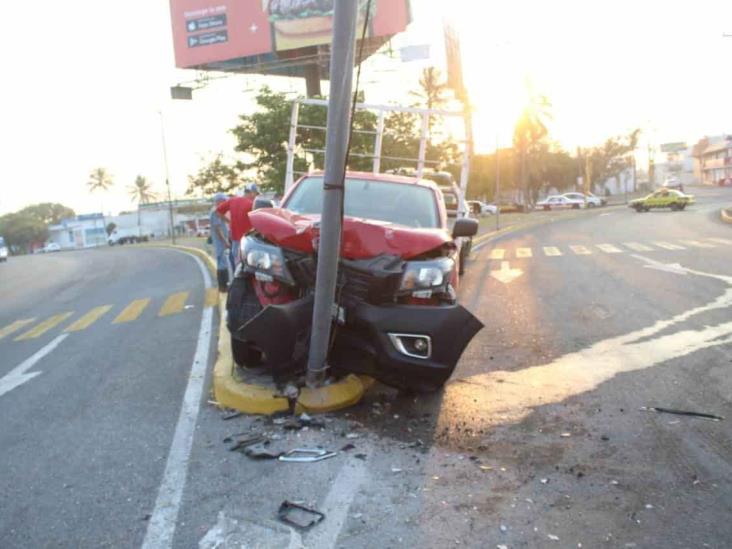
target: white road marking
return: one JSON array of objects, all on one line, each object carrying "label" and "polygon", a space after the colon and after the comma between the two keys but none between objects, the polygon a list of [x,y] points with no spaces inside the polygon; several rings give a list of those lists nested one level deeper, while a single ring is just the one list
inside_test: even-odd
[{"label": "white road marking", "polygon": [[724,238],[708,238],[707,240],[717,243],[722,244],[732,245],[732,240],[731,240]]},{"label": "white road marking", "polygon": [[543,250],[546,256],[561,256],[563,255],[559,248],[555,247],[543,247]]},{"label": "white road marking", "polygon": [[623,245],[634,251],[642,251],[640,252],[649,251],[655,251],[652,247],[641,243],[635,242],[624,242]]},{"label": "white road marking", "polygon": [[702,242],[695,240],[680,240],[681,243],[689,246],[701,248],[714,248],[715,246],[716,245]]},{"label": "white road marking", "polygon": [[602,251],[606,253],[612,254],[613,253],[622,253],[622,250],[611,244],[597,244],[596,247]]},{"label": "white road marking", "polygon": [[687,270],[678,263],[665,263],[658,261],[639,255],[633,254],[632,257],[639,259],[647,264],[644,267],[686,276],[688,274]]},{"label": "white road marking", "polygon": [[503,249],[493,248],[490,252],[489,258],[491,259],[495,259],[500,260],[504,258],[505,254],[505,250]]},{"label": "white road marking", "polygon": [[490,273],[491,276],[497,280],[505,284],[509,284],[522,275],[523,271],[520,269],[514,269],[510,268],[508,261],[501,261],[501,270],[492,270]]},{"label": "white road marking", "polygon": [[367,477],[366,466],[362,460],[353,460],[346,462],[338,474],[322,506],[322,511],[327,517],[326,521],[306,537],[306,547],[330,549],[336,547],[338,537],[345,524],[350,506],[358,490]]},{"label": "white road marking", "polygon": [[[209,350],[211,343],[213,308],[204,308],[202,315],[196,349],[178,420],[167,460],[165,469],[153,512],[149,521],[145,537],[142,545],[143,549],[158,549],[172,547],[177,518],[187,477],[187,472],[197,419],[199,413],[209,359]],[[199,258],[186,253],[196,261],[201,271],[206,289],[211,286],[211,278],[208,270]]]},{"label": "white road marking", "polygon": [[26,374],[25,372],[31,368],[56,348],[69,334],[60,335],[12,370],[4,377],[0,379],[0,397],[19,386],[42,373],[39,371]]},{"label": "white road marking", "polygon": [[592,254],[592,252],[588,247],[581,245],[569,245],[570,249],[577,255],[588,255]]},{"label": "white road marking", "polygon": [[684,247],[679,245],[661,241],[655,241],[651,243],[658,247],[668,250],[683,250],[686,248]]},{"label": "white road marking", "polygon": [[517,248],[516,251],[516,257],[519,258],[531,258],[533,254],[531,248]]}]

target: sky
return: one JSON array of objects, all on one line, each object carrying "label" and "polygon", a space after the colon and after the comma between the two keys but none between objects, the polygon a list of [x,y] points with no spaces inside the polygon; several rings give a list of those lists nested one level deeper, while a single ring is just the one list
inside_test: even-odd
[{"label": "sky", "polygon": [[[3,6],[4,21],[11,21],[0,35],[0,62],[4,76],[0,90],[0,148],[3,168],[0,183],[0,215],[40,201],[60,202],[81,212],[133,210],[127,189],[138,173],[150,179],[157,194],[165,193],[161,126],[165,131],[173,196],[184,197],[188,176],[219,151],[231,155],[235,141],[229,132],[240,114],[252,111],[255,91],[265,81],[277,90],[305,93],[303,81],[240,75],[217,80],[194,93],[194,101],[170,101],[169,86],[194,79],[194,73],[174,68],[168,1],[156,0],[97,1],[93,0],[35,1],[32,15],[26,3],[16,2]],[[430,44],[431,59],[406,63],[384,55],[373,56],[363,67],[362,86],[369,102],[409,102],[408,90],[415,89],[420,70],[429,64],[445,68],[441,24],[446,17],[461,34],[465,78],[475,110],[475,134],[478,153],[509,144],[512,126],[527,97],[527,86],[552,102],[551,134],[565,149],[594,145],[640,126],[652,145],[676,140],[692,143],[703,136],[731,132],[732,37],[732,3],[727,0],[615,2],[520,0],[509,2],[463,0],[441,3],[430,0],[412,0],[414,23],[394,40],[394,47]],[[115,183],[111,191],[90,196],[86,188],[89,172],[99,165],[111,171]],[[17,23],[32,17],[31,27]]]}]

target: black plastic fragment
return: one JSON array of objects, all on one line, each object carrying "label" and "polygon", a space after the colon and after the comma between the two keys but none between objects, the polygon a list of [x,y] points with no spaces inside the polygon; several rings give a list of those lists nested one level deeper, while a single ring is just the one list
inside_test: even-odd
[{"label": "black plastic fragment", "polygon": [[280,506],[278,512],[278,519],[282,522],[295,527],[301,530],[306,530],[319,523],[325,519],[325,514],[313,509],[285,500]]}]

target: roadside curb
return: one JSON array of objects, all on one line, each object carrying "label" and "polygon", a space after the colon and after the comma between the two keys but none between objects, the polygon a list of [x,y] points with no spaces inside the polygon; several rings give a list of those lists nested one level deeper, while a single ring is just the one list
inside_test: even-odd
[{"label": "roadside curb", "polygon": [[729,209],[722,208],[720,211],[720,216],[722,221],[729,224],[732,224],[732,208],[727,208]]},{"label": "roadside curb", "polygon": [[[221,406],[249,414],[269,415],[290,411],[290,400],[279,394],[273,384],[252,383],[250,379],[243,379],[237,375],[231,351],[225,317],[226,303],[226,295],[220,295],[218,304],[219,308],[218,354],[214,365],[212,389],[214,400]],[[358,403],[374,382],[372,378],[351,374],[335,383],[319,388],[302,388],[298,397],[294,404],[294,413],[325,413],[352,406]],[[187,246],[167,244],[159,244],[158,246],[181,250],[195,255],[203,260],[215,276],[216,266],[211,256],[204,250]]]},{"label": "roadside curb", "polygon": [[[558,218],[548,218],[542,219],[534,223],[530,221],[526,223],[522,223],[506,227],[498,230],[481,234],[473,238],[473,246],[481,245],[494,239],[510,233],[522,230],[541,226],[549,223],[582,217],[589,214],[590,212],[599,214],[609,210],[617,210],[625,207],[625,204],[615,204],[600,208],[595,208],[586,210],[582,210],[578,213],[570,214],[566,216]],[[534,212],[533,215],[540,214],[540,212]]]}]

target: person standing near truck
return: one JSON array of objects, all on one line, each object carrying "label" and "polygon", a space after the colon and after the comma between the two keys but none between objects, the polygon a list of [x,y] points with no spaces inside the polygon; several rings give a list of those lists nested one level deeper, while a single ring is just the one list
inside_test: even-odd
[{"label": "person standing near truck", "polygon": [[214,205],[210,213],[211,241],[213,245],[217,268],[217,278],[218,288],[220,292],[226,292],[228,288],[230,263],[229,260],[229,231],[225,221],[217,212],[217,206],[229,199],[224,193],[217,193],[214,197]]},{"label": "person standing near truck", "polygon": [[226,221],[226,213],[229,214],[230,237],[231,243],[231,250],[233,257],[234,269],[239,264],[241,252],[240,249],[240,241],[251,229],[251,224],[248,217],[248,213],[253,209],[254,200],[260,191],[256,183],[251,182],[245,185],[244,190],[244,196],[233,197],[217,205],[216,210],[221,219]]}]

